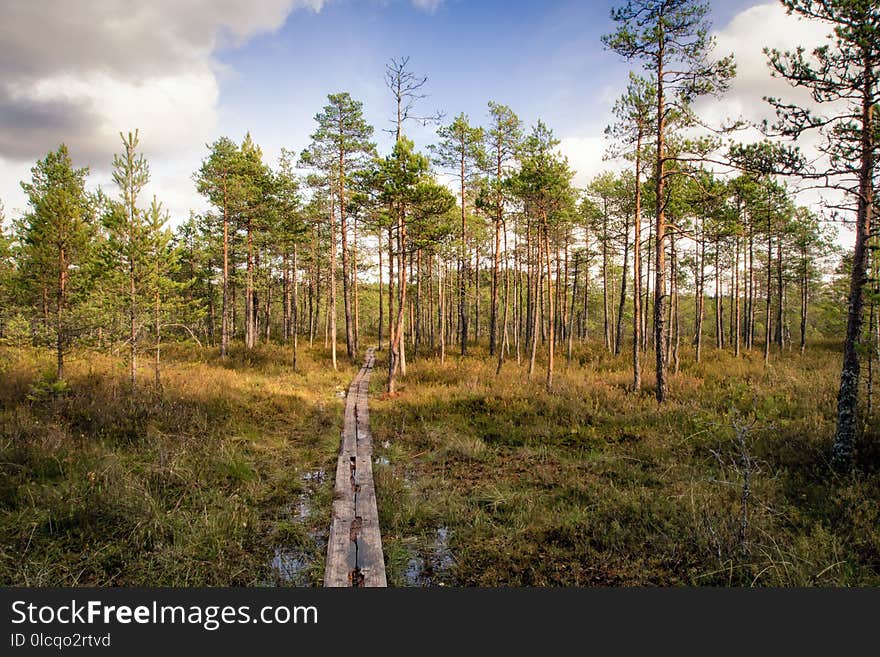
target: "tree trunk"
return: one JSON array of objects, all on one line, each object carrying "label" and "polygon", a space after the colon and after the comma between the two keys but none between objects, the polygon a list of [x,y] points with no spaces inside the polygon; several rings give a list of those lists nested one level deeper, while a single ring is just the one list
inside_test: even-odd
[{"label": "tree trunk", "polygon": [[851,468],[853,461],[858,413],[858,399],[860,368],[859,353],[863,319],[864,291],[867,280],[868,239],[870,235],[874,202],[874,189],[873,185],[875,140],[874,133],[874,106],[872,102],[876,82],[872,73],[874,64],[865,55],[864,85],[861,124],[860,184],[859,188],[855,243],[850,284],[846,336],[837,407],[837,425],[832,450],[832,465],[839,469]]},{"label": "tree trunk", "polygon": [[665,237],[666,231],[665,208],[665,136],[666,124],[665,119],[664,72],[665,50],[663,41],[664,35],[660,30],[660,45],[658,53],[657,80],[657,120],[656,163],[655,173],[656,179],[656,200],[657,208],[655,238],[655,278],[654,301],[654,332],[656,371],[656,398],[659,404],[667,400],[668,386],[664,348],[666,332],[665,317],[666,288],[665,275]]},{"label": "tree trunk", "polygon": [[[340,149],[338,160],[339,191],[340,231],[342,258],[343,299],[344,305],[346,340],[346,352],[349,360],[353,361],[355,356],[352,314],[350,275],[350,255],[348,249],[348,235],[345,202],[345,186],[344,151]],[[342,131],[342,125],[339,130]]]},{"label": "tree trunk", "polygon": [[393,339],[389,355],[389,373],[387,390],[389,394],[394,394],[396,390],[396,379],[398,370],[405,375],[401,361],[404,342],[404,320],[406,308],[406,299],[407,287],[405,263],[406,231],[406,224],[403,208],[399,206],[397,215],[398,221],[398,304],[396,326],[393,335]]},{"label": "tree trunk", "polygon": [[555,332],[554,328],[555,316],[554,297],[552,287],[552,271],[550,258],[549,235],[549,228],[547,224],[547,218],[546,213],[543,213],[544,232],[544,255],[546,262],[546,291],[548,307],[548,349],[547,380],[546,382],[548,391],[552,390],[553,380],[555,341]]},{"label": "tree trunk", "polygon": [[735,238],[735,256],[733,293],[734,297],[733,304],[734,317],[733,326],[733,333],[732,338],[734,342],[734,352],[736,357],[739,357],[741,352],[741,316],[740,293],[740,238],[738,234]]},{"label": "tree trunk", "polygon": [[720,258],[721,242],[719,237],[716,237],[715,252],[715,320],[716,346],[719,349],[723,349],[724,345],[723,310],[723,294],[721,286],[721,271]]},{"label": "tree trunk", "polygon": [[[807,319],[808,301],[808,290],[809,276],[806,239],[803,240],[801,258],[802,256],[801,289],[800,338],[800,352],[802,355],[805,351]],[[875,306],[872,303],[872,314]]]},{"label": "tree trunk", "polygon": [[379,308],[378,327],[378,341],[377,350],[382,351],[383,335],[384,313],[383,290],[383,276],[381,236],[380,234],[378,249],[378,263],[379,267],[378,286],[378,304]]},{"label": "tree trunk", "polygon": [[633,391],[637,392],[641,390],[641,364],[640,359],[642,310],[641,299],[642,284],[641,242],[641,168],[642,132],[641,127],[638,131],[635,158],[635,202],[633,256],[633,350],[632,358],[633,374]]},{"label": "tree trunk", "polygon": [[336,271],[337,267],[336,246],[336,224],[331,193],[330,212],[330,248],[329,293],[329,301],[326,315],[329,326],[331,353],[331,360],[334,371],[338,370],[337,359],[337,331],[336,308],[337,303],[336,292]]},{"label": "tree trunk", "polygon": [[605,348],[612,352],[612,337],[609,319],[609,300],[608,293],[609,289],[608,276],[608,226],[607,203],[603,209],[602,238],[602,273],[603,295],[603,321]]},{"label": "tree trunk", "polygon": [[291,305],[292,311],[292,329],[291,333],[292,345],[292,367],[295,372],[297,370],[298,362],[298,289],[297,283],[298,261],[298,247],[294,243],[293,250],[292,277],[292,292],[293,296]]},{"label": "tree trunk", "polygon": [[160,358],[160,343],[161,339],[160,328],[161,299],[160,280],[160,272],[161,264],[159,259],[159,255],[158,251],[156,255],[155,282],[154,311],[155,345],[155,385],[157,389],[161,387]]},{"label": "tree trunk", "polygon": [[771,332],[771,299],[772,277],[772,243],[771,220],[771,213],[768,209],[767,226],[767,266],[766,289],[765,335],[764,348],[764,364],[769,364],[770,345],[772,333]]},{"label": "tree trunk", "polygon": [[629,232],[629,223],[628,216],[625,220],[624,237],[624,247],[622,273],[621,280],[619,304],[616,322],[615,344],[614,351],[615,355],[619,355],[621,351],[622,339],[623,317],[625,308],[628,270],[629,248],[629,242],[628,238]]},{"label": "tree trunk", "polygon": [[461,234],[460,257],[459,284],[460,340],[461,355],[465,356],[467,352],[468,330],[468,313],[466,296],[468,275],[467,271],[468,263],[466,256],[466,210],[465,206],[466,194],[465,161],[464,146],[462,146],[460,165],[461,199]]},{"label": "tree trunk", "polygon": [[696,363],[701,362],[703,335],[703,324],[705,308],[705,253],[706,249],[705,228],[705,218],[701,219],[699,251],[696,298],[695,356]]},{"label": "tree trunk", "polygon": [[359,292],[357,264],[357,218],[355,215],[352,222],[352,250],[351,273],[352,278],[353,334],[353,348],[355,356],[359,356],[360,351],[359,332]]},{"label": "tree trunk", "polygon": [[229,339],[229,255],[228,214],[227,184],[224,176],[223,231],[223,271],[222,294],[221,337],[221,358],[225,359],[227,355]]},{"label": "tree trunk", "polygon": [[66,305],[66,295],[67,263],[65,257],[65,251],[62,247],[59,251],[59,286],[56,305],[56,379],[61,382],[64,378],[64,318],[63,316]]}]

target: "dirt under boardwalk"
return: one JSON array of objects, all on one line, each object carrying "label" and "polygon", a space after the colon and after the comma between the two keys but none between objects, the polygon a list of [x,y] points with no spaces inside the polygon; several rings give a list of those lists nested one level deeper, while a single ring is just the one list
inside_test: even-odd
[{"label": "dirt under boardwalk", "polygon": [[369,426],[368,394],[369,382],[375,358],[371,348],[367,353],[363,367],[351,383],[346,400],[341,444],[336,473],[331,525],[324,582],[324,587],[387,587],[372,470],[372,437]]}]

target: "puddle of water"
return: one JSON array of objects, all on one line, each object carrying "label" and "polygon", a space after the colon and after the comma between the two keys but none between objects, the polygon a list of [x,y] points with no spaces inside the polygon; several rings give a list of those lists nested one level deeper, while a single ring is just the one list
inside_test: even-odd
[{"label": "puddle of water", "polygon": [[326,472],[322,468],[317,470],[304,472],[301,476],[301,481],[308,483],[313,483],[319,485],[323,483],[326,479]]},{"label": "puddle of water", "polygon": [[386,466],[390,465],[390,461],[389,460],[386,456],[379,456],[375,458],[375,463],[379,465]]},{"label": "puddle of water", "polygon": [[[311,585],[311,569],[316,560],[321,558],[326,548],[326,537],[318,530],[308,530],[308,534],[311,544],[308,548],[278,546],[274,547],[274,555],[270,562],[271,581],[262,583],[266,586],[275,586],[280,585],[302,587]],[[316,489],[326,481],[326,471],[319,469],[302,473],[301,478],[305,485],[305,490],[298,495],[295,501],[283,508],[282,513],[289,521],[304,525],[312,516],[312,498]]]},{"label": "puddle of water", "polygon": [[454,559],[448,545],[450,533],[448,527],[438,527],[433,543],[428,551],[412,556],[407,563],[404,573],[404,580],[407,586],[418,587],[443,586],[449,581],[452,568],[454,564]]},{"label": "puddle of water", "polygon": [[274,579],[280,584],[296,586],[309,586],[308,570],[311,564],[309,557],[300,551],[275,547],[274,556],[271,562],[271,569]]}]

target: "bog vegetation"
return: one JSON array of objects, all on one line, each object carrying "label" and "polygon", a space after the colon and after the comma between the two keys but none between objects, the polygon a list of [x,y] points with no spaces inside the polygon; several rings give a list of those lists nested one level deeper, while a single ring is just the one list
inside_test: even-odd
[{"label": "bog vegetation", "polygon": [[[868,0],[785,0],[790,11],[828,25],[828,43],[816,51],[766,52],[770,71],[812,94],[809,108],[771,97],[777,119],[760,127],[763,139],[744,141],[741,121],[709,126],[693,107],[701,96],[723,97],[737,69],[733,59],[714,52],[705,5],[694,0],[630,0],[612,12],[613,28],[602,43],[634,67],[605,136],[614,166],[579,189],[551,127],[539,120],[528,128],[509,107],[490,101],[482,118],[426,112],[428,79],[397,58],[384,70],[393,125],[390,152],[380,153],[360,102],[344,92],[331,94],[316,116],[312,142],[270,164],[249,135],[240,144],[223,136],[210,145],[192,181],[212,210],[172,221],[159,198],[143,198],[151,174],[136,131],[122,134],[110,188],[95,190],[64,144],[34,164],[26,191],[29,210],[0,227],[0,581],[7,584],[258,584],[273,581],[272,558],[296,562],[297,583],[320,583],[332,470],[341,422],[340,395],[367,346],[376,345],[385,376],[372,378],[377,490],[390,582],[397,584],[559,585],[622,584],[800,585],[880,583],[880,462],[876,383],[880,346],[880,255],[876,207],[880,46],[880,11]],[[421,152],[405,133],[413,120],[436,125],[436,143]],[[803,182],[826,189],[826,204],[801,206],[793,189]],[[854,249],[840,250],[835,227],[844,222],[855,231]],[[816,133],[819,154],[799,150],[807,133]]]}]

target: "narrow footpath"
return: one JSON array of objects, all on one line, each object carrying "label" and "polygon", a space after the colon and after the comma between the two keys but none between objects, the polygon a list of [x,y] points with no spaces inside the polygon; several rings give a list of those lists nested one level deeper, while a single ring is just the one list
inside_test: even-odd
[{"label": "narrow footpath", "polygon": [[372,437],[369,426],[368,389],[375,358],[373,349],[369,349],[362,368],[352,382],[346,398],[341,444],[335,479],[331,526],[327,554],[324,587],[387,587],[372,468]]}]

